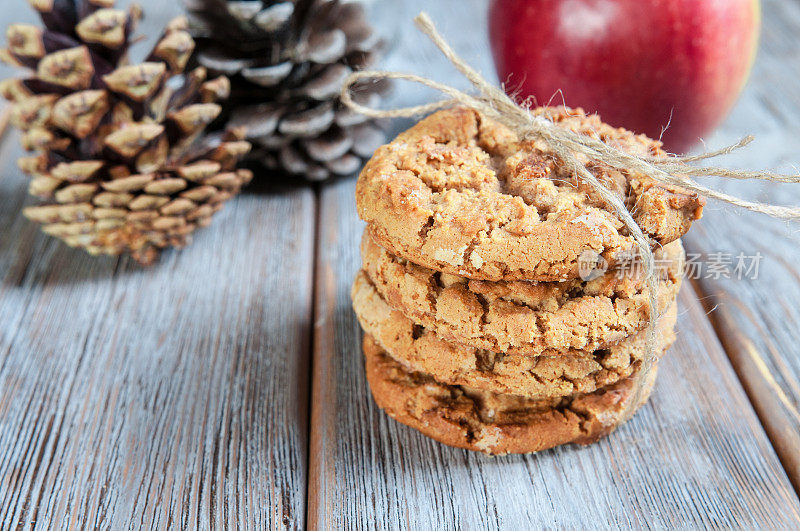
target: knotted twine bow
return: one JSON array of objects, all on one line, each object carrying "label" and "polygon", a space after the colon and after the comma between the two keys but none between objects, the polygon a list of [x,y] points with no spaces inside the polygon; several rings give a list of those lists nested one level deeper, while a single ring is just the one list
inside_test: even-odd
[{"label": "knotted twine bow", "polygon": [[[414,20],[419,29],[431,40],[452,64],[468,79],[479,94],[473,96],[443,84],[416,75],[382,71],[363,71],[351,73],[345,81],[341,91],[341,101],[353,110],[374,118],[412,117],[455,105],[461,105],[471,108],[511,129],[523,140],[539,140],[548,145],[556,157],[573,169],[577,177],[590,185],[622,222],[633,237],[644,268],[649,298],[649,324],[647,330],[646,353],[640,368],[637,387],[622,416],[627,417],[639,405],[644,386],[657,356],[658,284],[655,272],[655,260],[648,240],[621,199],[599,181],[577,158],[576,153],[625,173],[638,172],[660,183],[680,187],[700,195],[784,220],[800,221],[800,208],[787,207],[748,201],[705,187],[694,181],[692,177],[717,176],[736,179],[760,179],[774,182],[799,183],[800,177],[764,172],[752,172],[713,167],[694,167],[687,164],[724,155],[747,145],[754,139],[749,135],[736,143],[718,150],[691,156],[641,157],[624,152],[597,139],[561,127],[545,117],[533,115],[527,106],[520,106],[500,88],[490,83],[458,56],[438,32],[428,15],[422,11]],[[353,101],[350,89],[354,84],[365,78],[374,79],[395,79],[413,81],[442,92],[451,98],[418,106],[389,110],[371,109]]]}]

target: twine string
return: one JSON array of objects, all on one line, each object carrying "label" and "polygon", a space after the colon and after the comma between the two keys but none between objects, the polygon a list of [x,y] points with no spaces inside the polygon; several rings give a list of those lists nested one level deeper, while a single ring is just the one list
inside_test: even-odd
[{"label": "twine string", "polygon": [[[686,156],[642,157],[625,152],[590,136],[569,130],[542,116],[535,116],[527,106],[520,106],[500,88],[489,82],[457,55],[436,29],[428,15],[422,11],[413,21],[479,93],[474,96],[444,84],[417,75],[384,71],[361,71],[350,74],[344,83],[341,92],[341,101],[355,111],[374,118],[414,117],[456,105],[467,106],[508,127],[523,140],[539,140],[549,146],[555,156],[574,171],[577,178],[589,184],[624,225],[633,239],[642,263],[648,293],[649,313],[646,341],[646,353],[640,367],[634,394],[623,412],[623,418],[628,417],[641,401],[644,385],[657,358],[658,283],[655,271],[655,261],[649,240],[635,221],[631,213],[620,198],[604,185],[579,161],[578,154],[624,173],[639,173],[659,183],[679,187],[699,195],[784,220],[800,221],[800,208],[788,207],[749,201],[698,184],[691,178],[715,176],[734,179],[754,179],[786,183],[799,183],[800,177],[764,172],[741,171],[715,167],[693,167],[687,163],[702,161],[728,154],[749,144],[754,138],[748,135],[735,143],[717,150]],[[384,110],[369,108],[354,101],[350,88],[364,79],[394,79],[414,82],[434,89],[446,95],[447,99],[416,106]]]}]

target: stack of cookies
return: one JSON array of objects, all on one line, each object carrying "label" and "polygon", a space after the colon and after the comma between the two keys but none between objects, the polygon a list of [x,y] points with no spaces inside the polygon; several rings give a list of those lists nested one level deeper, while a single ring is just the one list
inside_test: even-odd
[{"label": "stack of cookies", "polygon": [[[445,444],[493,454],[534,452],[565,443],[590,443],[611,432],[647,399],[656,373],[655,366],[642,382],[638,374],[648,350],[649,294],[631,236],[596,193],[539,142],[519,140],[510,130],[470,109],[454,108],[431,115],[378,150],[360,174],[356,192],[359,215],[368,223],[361,242],[363,265],[352,288],[353,307],[365,333],[363,345],[369,383],[376,402],[392,417]],[[624,201],[651,243],[656,257],[659,307],[657,354],[662,354],[674,340],[675,303],[685,257],[679,239],[702,213],[703,199],[682,189],[661,185],[636,173],[619,172],[592,161],[583,161],[587,169]],[[640,156],[663,156],[658,142],[602,123],[597,117],[566,108],[542,108],[535,111],[566,127]]]}]

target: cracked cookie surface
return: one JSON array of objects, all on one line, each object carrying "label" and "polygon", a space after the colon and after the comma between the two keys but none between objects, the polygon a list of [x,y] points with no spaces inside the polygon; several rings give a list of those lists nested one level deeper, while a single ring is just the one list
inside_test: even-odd
[{"label": "cracked cookie surface", "polygon": [[[386,354],[370,335],[365,335],[363,345],[367,377],[375,402],[393,418],[446,445],[497,455],[536,452],[567,443],[590,444],[607,435],[623,422],[630,401],[634,399],[636,380],[629,378],[596,392],[570,398],[539,400],[483,392],[461,386],[444,385],[427,374],[410,371]],[[640,403],[629,410],[634,412],[649,396],[658,369],[654,366],[643,386]]]},{"label": "cracked cookie surface", "polygon": [[[358,211],[375,241],[394,254],[431,269],[482,280],[527,280],[550,281],[579,278],[581,256],[605,261],[612,266],[634,250],[634,241],[617,218],[609,212],[597,194],[554,159],[545,145],[531,141],[519,142],[513,132],[469,109],[455,108],[434,113],[377,150],[358,177],[356,195]],[[655,246],[677,240],[702,213],[704,199],[680,188],[659,184],[644,176],[616,171],[587,160],[584,165],[627,204],[635,220]],[[611,126],[578,110],[542,108],[535,110],[563,126],[594,137],[616,147],[643,156],[661,156],[660,143]]]},{"label": "cracked cookie surface", "polygon": [[[357,276],[352,289],[353,306],[362,328],[390,356],[411,370],[428,374],[444,384],[468,386],[490,392],[517,395],[535,399],[562,397],[588,393],[630,377],[637,372],[646,354],[646,332],[642,332],[615,344],[593,351],[571,351],[554,355],[537,355],[498,353],[474,348],[443,340],[436,333],[414,323],[400,312],[390,307],[381,297],[363,272]],[[676,308],[674,303],[658,322],[659,343],[656,347],[658,357],[673,343]]]},{"label": "cracked cookie surface", "polygon": [[[649,318],[648,289],[643,285],[641,268],[631,268],[630,272],[613,271],[587,282],[578,279],[561,282],[502,281],[496,282],[473,280],[443,273],[417,265],[391,254],[373,241],[365,231],[361,244],[363,268],[374,286],[386,302],[416,323],[433,331],[443,339],[494,352],[537,355],[544,351],[590,350],[620,341],[645,328]],[[679,239],[656,251],[660,312],[672,305],[679,290],[684,258],[682,245]]]}]

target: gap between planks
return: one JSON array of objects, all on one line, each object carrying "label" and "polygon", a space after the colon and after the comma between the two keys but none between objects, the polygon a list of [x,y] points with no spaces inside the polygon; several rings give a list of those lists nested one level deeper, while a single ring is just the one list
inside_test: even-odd
[{"label": "gap between planks", "polygon": [[306,494],[306,512],[302,515],[304,529],[319,529],[316,518],[311,519],[316,514],[309,505],[309,501],[316,498],[314,490],[316,482],[311,481],[311,477],[319,477],[323,472],[321,465],[322,460],[311,457],[323,451],[320,447],[323,442],[321,437],[313,437],[315,427],[324,424],[320,422],[321,408],[315,407],[315,397],[326,397],[330,396],[330,390],[322,387],[315,375],[321,358],[317,354],[317,335],[326,328],[317,321],[327,315],[332,315],[318,307],[318,295],[321,278],[320,253],[322,242],[321,218],[322,192],[324,185],[317,183],[314,187],[314,233],[313,237],[314,247],[312,255],[311,323],[308,362],[308,396],[307,423],[308,427],[306,453],[306,476],[305,480]]},{"label": "gap between planks", "polygon": [[0,113],[0,141],[2,141],[4,136],[6,132],[10,121],[11,113],[11,106],[8,104],[4,104]]},{"label": "gap between planks", "polygon": [[761,352],[757,349],[752,340],[739,329],[729,312],[728,307],[723,301],[737,303],[724,296],[709,292],[697,281],[693,280],[691,284],[698,299],[706,311],[707,318],[711,324],[769,439],[796,492],[800,497],[800,433],[794,428],[800,424],[800,414],[786,394],[772,376]]}]

